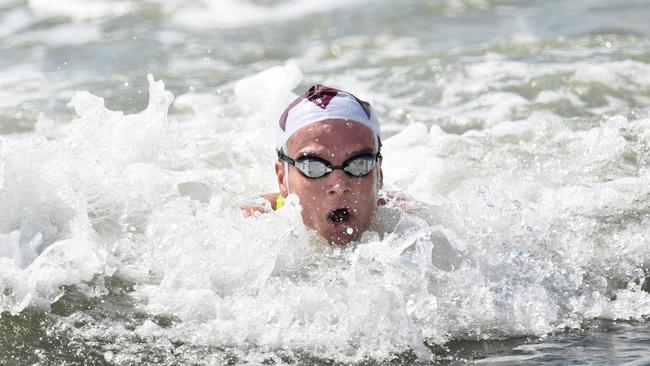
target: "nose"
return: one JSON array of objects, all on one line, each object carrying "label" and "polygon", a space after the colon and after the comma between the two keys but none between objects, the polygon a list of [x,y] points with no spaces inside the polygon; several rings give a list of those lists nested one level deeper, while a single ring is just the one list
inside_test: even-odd
[{"label": "nose", "polygon": [[345,172],[340,170],[336,170],[329,174],[328,178],[328,182],[327,191],[328,195],[344,194],[348,194],[352,192],[350,184],[350,179]]}]

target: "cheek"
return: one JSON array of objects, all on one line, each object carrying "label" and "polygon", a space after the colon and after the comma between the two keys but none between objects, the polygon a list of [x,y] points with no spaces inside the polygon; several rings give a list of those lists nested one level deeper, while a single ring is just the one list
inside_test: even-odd
[{"label": "cheek", "polygon": [[361,180],[354,185],[354,196],[356,204],[358,209],[362,215],[370,215],[375,210],[378,197],[377,192],[375,180],[371,177],[368,179]]},{"label": "cheek", "polygon": [[375,199],[377,192],[377,186],[376,181],[373,176],[369,176],[358,180],[352,185],[354,189],[354,194],[358,197],[363,200],[370,200]]},{"label": "cheek", "polygon": [[324,189],[318,180],[311,180],[304,177],[298,173],[289,175],[290,193],[295,194],[298,196],[303,207],[309,206],[313,206],[315,202],[319,202],[318,197],[322,196]]}]

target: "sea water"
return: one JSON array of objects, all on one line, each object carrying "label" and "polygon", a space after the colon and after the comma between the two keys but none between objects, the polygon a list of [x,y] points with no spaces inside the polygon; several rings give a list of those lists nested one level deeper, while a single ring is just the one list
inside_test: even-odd
[{"label": "sea water", "polygon": [[[650,363],[649,315],[650,219],[650,2],[635,0],[534,1],[488,0],[331,1],[320,3],[304,0],[80,1],[0,0],[0,364],[132,365],[137,364],[417,364],[562,365],[571,363],[644,365]],[[278,212],[244,218],[237,203],[275,190],[273,125],[285,105],[315,82],[343,88],[372,103],[382,122],[384,190],[409,197],[406,204],[381,207],[371,231],[345,248],[330,247],[301,224],[299,202],[292,196]]]}]

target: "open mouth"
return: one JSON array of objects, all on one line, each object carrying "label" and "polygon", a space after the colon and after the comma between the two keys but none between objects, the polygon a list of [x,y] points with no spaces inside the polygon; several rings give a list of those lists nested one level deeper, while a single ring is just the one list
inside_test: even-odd
[{"label": "open mouth", "polygon": [[341,223],[347,221],[350,217],[350,213],[348,209],[346,208],[340,208],[330,212],[329,216],[328,216],[331,221],[335,223]]}]

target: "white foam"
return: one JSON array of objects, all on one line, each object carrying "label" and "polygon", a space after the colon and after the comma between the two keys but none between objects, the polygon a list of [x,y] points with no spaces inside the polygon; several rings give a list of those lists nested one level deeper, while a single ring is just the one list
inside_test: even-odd
[{"label": "white foam", "polygon": [[35,22],[35,18],[24,9],[14,9],[3,15],[0,19],[0,37],[2,38],[7,37],[21,30],[26,28]]},{"label": "white foam", "polygon": [[302,73],[298,65],[292,62],[288,62],[283,66],[276,66],[259,73],[253,76],[239,80],[235,85],[234,91],[240,101],[244,103],[250,108],[255,110],[263,116],[267,117],[264,122],[264,127],[273,128],[284,108],[289,102],[298,96],[291,92],[299,83],[302,78]]},{"label": "white foam", "polygon": [[0,109],[7,110],[15,109],[22,104],[37,96],[41,96],[42,90],[48,87],[44,86],[46,75],[35,67],[30,65],[17,65],[15,66],[6,68],[0,72]]},{"label": "white foam", "polygon": [[267,6],[255,5],[250,3],[230,0],[210,0],[205,2],[200,6],[185,6],[175,3],[173,18],[174,22],[192,27],[225,28],[234,28],[290,21],[301,17],[341,8],[353,6],[362,3],[367,0],[359,0],[347,1],[339,0],[317,3],[305,0],[296,0],[284,1],[277,5]]},{"label": "white foam", "polygon": [[[151,175],[143,174],[141,167],[133,168],[129,164],[137,163],[153,152],[150,146],[133,151],[137,144],[142,144],[144,132],[149,138],[159,120],[164,122],[167,108],[171,100],[168,94],[152,81],[152,97],[150,106],[141,114],[150,124],[140,124],[141,134],[128,123],[137,120],[139,116],[126,116],[121,124],[116,122],[123,114],[105,110],[100,98],[80,94],[73,102],[82,118],[70,127],[69,135],[61,140],[47,140],[36,136],[2,139],[1,149],[3,178],[0,196],[4,212],[0,215],[0,230],[2,234],[2,256],[10,260],[16,276],[11,281],[18,285],[9,289],[19,295],[4,300],[7,311],[19,311],[28,304],[47,305],[57,297],[60,286],[89,280],[93,274],[103,272],[103,248],[95,241],[96,229],[101,229],[103,214],[110,214],[111,210],[128,215],[128,210],[119,212],[120,202],[110,202],[111,194],[107,179],[117,169],[128,177],[129,168],[136,170],[142,179],[150,179]],[[104,157],[114,156],[111,149],[120,148],[120,141],[125,151],[131,149],[131,154],[100,164]],[[131,140],[122,140],[129,135]],[[136,185],[145,188],[151,185]],[[89,219],[89,213],[96,216]],[[155,194],[145,190],[145,194]]]},{"label": "white foam", "polygon": [[[51,45],[78,45],[102,39],[103,35],[100,27],[96,24],[84,23],[66,23],[44,30],[38,30],[27,32],[23,32],[16,36],[11,38],[10,43],[16,45],[33,42]],[[74,60],[64,61],[67,62],[74,62]]]},{"label": "white foam", "polygon": [[[523,119],[495,120],[487,129],[457,134],[415,121],[384,141],[384,184],[410,194],[427,204],[406,201],[402,209],[392,205],[379,209],[377,221],[361,241],[341,250],[329,246],[303,226],[296,196],[289,196],[281,211],[246,219],[236,207],[237,201],[275,189],[273,148],[269,122],[276,118],[277,108],[263,97],[268,90],[278,91],[276,103],[292,98],[292,88],[301,81],[301,70],[289,63],[221,88],[230,97],[188,94],[175,103],[198,111],[181,124],[166,115],[174,97],[150,76],[150,101],[144,112],[130,115],[106,109],[102,98],[80,91],[70,103],[79,117],[49,139],[34,134],[0,137],[0,182],[0,308],[16,313],[30,305],[47,306],[60,295],[60,285],[83,284],[97,274],[114,275],[134,282],[133,302],[147,314],[168,316],[177,320],[167,328],[145,321],[134,332],[147,339],[166,339],[233,350],[243,362],[256,362],[283,350],[343,362],[360,362],[367,359],[386,360],[409,349],[423,362],[432,356],[422,342],[442,344],[452,339],[489,339],[519,336],[540,336],[599,318],[642,320],[650,314],[649,295],[635,285],[650,264],[647,217],[634,216],[649,196],[648,172],[625,161],[650,140],[646,121],[615,116],[601,123],[577,127],[549,112],[540,112]],[[71,329],[76,335],[91,338],[106,329],[91,326]],[[117,335],[128,333],[118,325],[106,327]],[[513,96],[513,103],[529,103]],[[114,354],[112,360],[127,356]]]},{"label": "white foam", "polygon": [[[488,54],[480,60],[468,60],[466,67],[450,67],[436,84],[442,89],[442,99],[434,106],[424,113],[417,113],[423,118],[434,120],[454,129],[468,130],[489,127],[501,121],[514,119],[519,115],[531,112],[531,107],[541,104],[556,104],[560,106],[564,103],[576,109],[586,110],[597,115],[621,110],[630,104],[626,101],[621,100],[620,95],[630,95],[641,102],[645,94],[639,92],[650,85],[646,77],[637,75],[649,75],[648,65],[634,60],[616,61],[584,61],[585,57],[562,63],[547,62],[539,64],[507,60],[502,55]],[[507,90],[513,87],[520,87],[528,83],[535,85],[540,81],[551,79],[565,74],[573,84],[556,90],[542,90],[532,99]],[[611,90],[601,90],[604,84]],[[602,99],[608,101],[604,105]],[[392,108],[402,107],[396,105]]]},{"label": "white foam", "polygon": [[118,16],[127,13],[131,8],[131,4],[123,1],[85,0],[60,0],[55,3],[45,0],[29,0],[28,3],[30,9],[39,17],[51,17],[64,16],[69,17],[75,20],[83,20],[94,19],[107,16]]}]

